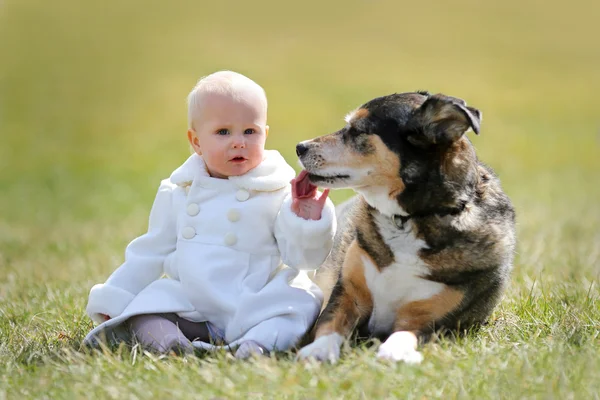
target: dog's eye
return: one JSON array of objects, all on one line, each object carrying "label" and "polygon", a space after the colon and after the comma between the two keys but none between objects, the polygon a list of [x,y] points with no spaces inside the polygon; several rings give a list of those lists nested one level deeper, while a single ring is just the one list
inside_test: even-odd
[{"label": "dog's eye", "polygon": [[347,134],[351,137],[355,137],[358,136],[363,133],[361,132],[353,126],[352,126],[347,130]]},{"label": "dog's eye", "polygon": [[359,131],[353,126],[349,126],[343,133],[342,138],[344,142],[355,142],[357,138],[361,136],[362,133]]}]

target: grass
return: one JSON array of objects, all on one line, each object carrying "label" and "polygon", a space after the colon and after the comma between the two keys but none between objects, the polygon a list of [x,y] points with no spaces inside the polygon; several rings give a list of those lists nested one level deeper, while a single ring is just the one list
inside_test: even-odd
[{"label": "grass", "polygon": [[[600,398],[600,176],[600,100],[600,67],[598,2],[579,0],[563,3],[523,1],[483,2],[471,0],[421,2],[367,1],[286,3],[270,1],[238,2],[154,1],[57,2],[2,0],[0,8],[0,399],[9,398],[390,398]],[[376,362],[372,348],[347,348],[339,365],[301,365],[285,354],[279,358],[239,363],[226,354],[197,358],[157,357],[126,347],[93,353],[80,348],[81,340],[92,326],[84,311],[89,289],[121,263],[125,244],[144,230],[156,186],[189,154],[185,139],[185,97],[198,77],[223,68],[238,70],[263,84],[269,96],[271,134],[267,143],[294,164],[294,143],[339,129],[344,114],[368,99],[391,92],[425,89],[461,97],[484,112],[481,137],[471,137],[482,159],[496,169],[517,209],[519,242],[512,283],[487,327],[460,340],[434,343],[424,348],[425,361],[417,367]],[[339,202],[351,193],[339,190],[332,197]]]}]

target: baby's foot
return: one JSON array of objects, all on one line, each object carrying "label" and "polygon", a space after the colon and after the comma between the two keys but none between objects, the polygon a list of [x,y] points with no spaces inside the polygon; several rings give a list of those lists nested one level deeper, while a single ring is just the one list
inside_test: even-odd
[{"label": "baby's foot", "polygon": [[302,348],[297,355],[297,359],[304,360],[313,359],[317,361],[328,361],[333,364],[337,362],[340,357],[340,348],[345,338],[336,332],[331,334],[325,335],[318,338],[312,343]]},{"label": "baby's foot", "polygon": [[250,358],[252,356],[268,356],[268,351],[264,347],[257,342],[252,340],[248,340],[241,343],[236,351],[235,356],[238,359],[242,360]]}]

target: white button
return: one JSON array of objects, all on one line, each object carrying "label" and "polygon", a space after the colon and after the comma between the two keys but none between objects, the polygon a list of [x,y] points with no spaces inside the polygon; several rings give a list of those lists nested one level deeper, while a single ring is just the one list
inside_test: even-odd
[{"label": "white button", "polygon": [[241,189],[237,191],[235,196],[238,201],[242,202],[248,200],[250,196],[250,194],[247,190]]},{"label": "white button", "polygon": [[196,232],[194,228],[190,226],[186,227],[184,227],[181,232],[183,237],[186,239],[191,239],[195,236]]},{"label": "white button", "polygon": [[228,221],[235,222],[239,221],[240,217],[240,213],[239,210],[235,209],[230,209],[227,214]]},{"label": "white button", "polygon": [[236,244],[237,242],[237,237],[234,233],[230,232],[226,234],[224,238],[224,241],[227,246],[232,246]]},{"label": "white button", "polygon": [[192,216],[196,216],[199,212],[199,208],[198,204],[194,203],[190,203],[187,207],[187,211],[188,215]]},{"label": "white button", "polygon": [[186,185],[185,190],[186,195],[189,194],[191,187],[192,186],[187,186]]}]

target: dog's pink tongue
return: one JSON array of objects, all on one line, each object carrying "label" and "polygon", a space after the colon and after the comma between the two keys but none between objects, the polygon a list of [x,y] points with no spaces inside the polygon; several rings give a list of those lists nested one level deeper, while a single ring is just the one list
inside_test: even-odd
[{"label": "dog's pink tongue", "polygon": [[297,196],[299,198],[311,198],[315,197],[317,191],[317,187],[310,182],[308,178],[308,172],[303,169],[294,182]]}]

